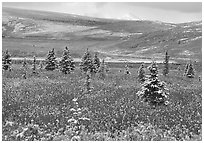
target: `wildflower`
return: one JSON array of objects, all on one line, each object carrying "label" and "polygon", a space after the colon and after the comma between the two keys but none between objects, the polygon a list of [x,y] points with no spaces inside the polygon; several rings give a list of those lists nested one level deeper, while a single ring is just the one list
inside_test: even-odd
[{"label": "wildflower", "polygon": [[72,108],[71,107],[70,111],[76,111],[76,109]]},{"label": "wildflower", "polygon": [[71,141],[80,141],[81,140],[80,136],[73,136],[71,139]]},{"label": "wildflower", "polygon": [[71,101],[75,102],[79,99],[75,98]]}]

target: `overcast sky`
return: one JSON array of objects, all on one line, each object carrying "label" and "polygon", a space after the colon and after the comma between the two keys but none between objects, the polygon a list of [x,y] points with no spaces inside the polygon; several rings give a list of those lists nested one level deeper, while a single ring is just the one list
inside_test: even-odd
[{"label": "overcast sky", "polygon": [[43,2],[35,2],[37,3],[25,2],[21,3],[11,2],[8,3],[4,2],[2,7],[11,7],[27,9],[40,10],[59,12],[74,14],[89,16],[93,17],[106,18],[122,19],[131,20],[136,20],[140,19],[145,20],[156,20],[165,22],[178,23],[193,21],[198,21],[202,20],[202,2],[188,2],[184,3],[178,2],[141,2],[117,2],[113,3],[105,2],[78,2],[74,3],[68,2],[67,3],[63,2],[51,2],[47,3]]}]

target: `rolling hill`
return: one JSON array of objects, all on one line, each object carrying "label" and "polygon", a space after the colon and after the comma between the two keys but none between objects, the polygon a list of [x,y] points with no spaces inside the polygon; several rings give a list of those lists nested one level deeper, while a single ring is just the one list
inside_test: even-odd
[{"label": "rolling hill", "polygon": [[106,57],[110,59],[143,59],[147,58],[162,59],[165,51],[168,50],[172,59],[177,60],[187,60],[191,59],[201,61],[202,53],[201,54],[202,42],[202,22],[192,22],[179,24],[167,23],[155,21],[133,21],[110,19],[104,19],[68,14],[51,12],[27,10],[18,9],[3,7],[2,16],[2,40],[3,50],[9,49],[13,56],[19,57],[20,56],[31,56],[34,54],[37,56],[42,57],[46,55],[48,50],[52,48],[56,48],[57,56],[61,56],[62,50],[65,46],[69,47],[74,57],[80,57],[88,47],[93,52],[99,52],[101,57]]}]

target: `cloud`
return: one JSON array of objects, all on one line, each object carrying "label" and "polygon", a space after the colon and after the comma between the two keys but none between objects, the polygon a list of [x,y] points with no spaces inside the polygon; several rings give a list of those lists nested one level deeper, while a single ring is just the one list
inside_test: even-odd
[{"label": "cloud", "polygon": [[139,20],[137,19],[152,20],[157,20],[165,22],[182,23],[180,22],[195,21],[202,20],[202,2],[184,2],[186,3],[180,2],[125,2],[43,2],[41,3],[37,2],[35,3],[27,2],[20,3],[22,2],[14,3],[10,2],[8,3],[4,2],[2,6],[9,6],[19,8],[41,10],[59,12],[88,16],[101,18],[124,19]]},{"label": "cloud", "polygon": [[128,5],[137,6],[148,7],[158,9],[169,10],[182,12],[189,13],[197,13],[202,12],[202,3],[200,2],[137,2],[135,3],[127,3]]},{"label": "cloud", "polygon": [[108,2],[95,2],[95,4],[96,8],[100,8],[104,7],[107,3]]}]

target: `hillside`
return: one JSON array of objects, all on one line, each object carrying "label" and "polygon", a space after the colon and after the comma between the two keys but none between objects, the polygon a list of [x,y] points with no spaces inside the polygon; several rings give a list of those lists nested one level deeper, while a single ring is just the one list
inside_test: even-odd
[{"label": "hillside", "polygon": [[201,60],[202,34],[202,22],[195,22],[179,24],[175,24],[152,21],[131,21],[95,18],[69,14],[49,12],[17,9],[3,7],[2,18],[2,25],[3,49],[9,49],[14,56],[30,56],[34,54],[38,56],[44,56],[50,48],[55,48],[59,57],[62,50],[65,46],[69,45],[71,51],[75,57],[80,57],[87,47],[94,52],[99,52],[101,56],[111,58],[129,59],[132,58],[152,58],[159,59],[163,58],[164,51],[168,49],[172,59],[180,60],[189,60],[187,59]]}]

